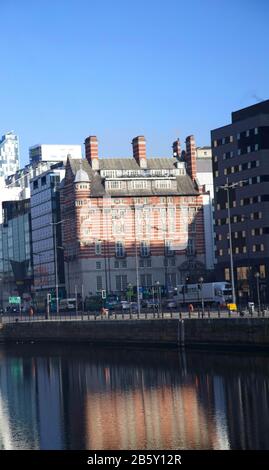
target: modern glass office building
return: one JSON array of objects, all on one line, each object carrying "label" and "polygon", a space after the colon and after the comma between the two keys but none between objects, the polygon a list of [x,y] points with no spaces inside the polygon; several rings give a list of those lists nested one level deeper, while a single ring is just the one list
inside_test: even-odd
[{"label": "modern glass office building", "polygon": [[0,175],[5,177],[14,173],[19,169],[19,146],[17,134],[16,136],[12,130],[1,137],[0,142]]}]

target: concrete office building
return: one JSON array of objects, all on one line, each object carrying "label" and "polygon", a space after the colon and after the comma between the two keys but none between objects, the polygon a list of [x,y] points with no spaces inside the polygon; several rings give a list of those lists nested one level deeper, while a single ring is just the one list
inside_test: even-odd
[{"label": "concrete office building", "polygon": [[212,159],[212,152],[211,147],[207,146],[203,147],[196,147],[197,180],[200,187],[203,187],[203,192],[202,196],[203,204],[204,221],[205,239],[206,267],[209,271],[214,269],[215,260],[214,229],[214,186],[213,182]]},{"label": "concrete office building", "polygon": [[47,162],[51,161],[55,162],[60,161],[66,162],[68,156],[75,158],[82,158],[81,145],[66,145],[40,144],[35,145],[29,148],[29,160],[31,164],[36,163],[42,161],[47,161]]},{"label": "concrete office building", "polygon": [[269,283],[269,162],[269,100],[267,100],[232,113],[232,123],[211,131],[215,200],[215,234],[217,269],[218,279],[231,279],[230,266],[230,253],[228,235],[228,215],[227,190],[222,188],[225,184],[234,185],[229,190],[233,255],[235,280],[238,300],[256,300],[257,293],[255,273],[259,273],[260,279],[261,301],[268,301]]}]

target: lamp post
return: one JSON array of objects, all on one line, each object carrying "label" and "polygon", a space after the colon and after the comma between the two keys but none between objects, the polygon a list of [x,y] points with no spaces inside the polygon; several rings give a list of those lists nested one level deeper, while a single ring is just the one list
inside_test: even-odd
[{"label": "lamp post", "polygon": [[229,190],[236,187],[242,183],[247,180],[243,180],[238,182],[230,183],[229,185],[229,181],[227,177],[226,182],[226,184],[219,187],[227,191],[227,194],[228,224],[229,240],[230,258],[231,282],[232,286],[232,300],[233,304],[236,304],[235,286],[234,277],[234,271],[233,254],[232,239],[230,211],[230,199]]},{"label": "lamp post", "polygon": [[64,219],[57,222],[52,222],[49,224],[53,226],[53,230],[54,248],[55,268],[55,285],[56,305],[56,309],[57,315],[59,312],[59,295],[58,276],[58,271],[57,252],[57,243],[56,230],[56,226],[64,222]]},{"label": "lamp post", "polygon": [[157,292],[158,306],[158,312],[160,315],[161,311],[161,291],[160,282],[158,281],[155,282],[157,288]]},{"label": "lamp post", "polygon": [[261,273],[257,272],[256,271],[255,276],[257,283],[257,291],[258,307],[258,316],[260,316],[261,311],[260,294],[260,286],[259,282],[260,274]]},{"label": "lamp post", "polygon": [[202,314],[204,318],[204,303],[203,288],[203,281],[204,281],[203,277],[200,277],[198,281],[199,281],[199,286],[201,291],[201,295],[202,309]]}]

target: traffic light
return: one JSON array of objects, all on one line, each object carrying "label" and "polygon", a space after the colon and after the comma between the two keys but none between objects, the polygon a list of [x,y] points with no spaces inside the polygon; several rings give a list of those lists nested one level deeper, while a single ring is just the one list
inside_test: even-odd
[{"label": "traffic light", "polygon": [[102,295],[102,299],[106,299],[106,290],[102,290],[102,294],[100,295]]}]

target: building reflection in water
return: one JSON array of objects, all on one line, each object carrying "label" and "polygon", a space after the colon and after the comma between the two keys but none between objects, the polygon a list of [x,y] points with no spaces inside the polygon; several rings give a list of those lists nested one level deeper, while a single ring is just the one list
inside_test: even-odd
[{"label": "building reflection in water", "polygon": [[244,357],[235,355],[168,351],[125,351],[90,349],[86,346],[58,346],[17,345],[0,349],[0,448],[5,449],[206,449],[269,449],[269,438],[266,429],[269,412],[269,364],[267,357],[257,356]]}]

